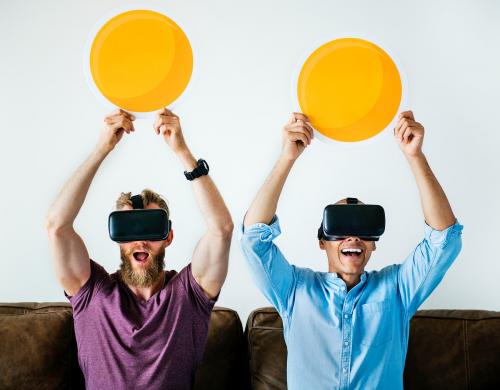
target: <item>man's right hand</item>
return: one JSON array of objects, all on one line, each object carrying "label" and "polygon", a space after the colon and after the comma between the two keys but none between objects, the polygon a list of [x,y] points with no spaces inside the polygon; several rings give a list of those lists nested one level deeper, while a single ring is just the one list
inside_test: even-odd
[{"label": "man's right hand", "polygon": [[106,153],[110,152],[122,138],[124,132],[129,134],[135,130],[132,122],[136,119],[134,115],[119,109],[105,117],[103,126],[98,144],[98,149]]},{"label": "man's right hand", "polygon": [[283,140],[282,157],[288,160],[296,160],[311,142],[314,136],[313,129],[307,117],[300,113],[293,113],[291,117],[285,126],[282,131],[283,135]]}]

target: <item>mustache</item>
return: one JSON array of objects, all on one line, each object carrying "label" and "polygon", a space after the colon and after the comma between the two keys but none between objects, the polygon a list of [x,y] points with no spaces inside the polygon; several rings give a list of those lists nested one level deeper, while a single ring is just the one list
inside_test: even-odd
[{"label": "mustache", "polygon": [[[121,259],[122,261],[120,266],[121,276],[124,282],[135,287],[148,287],[152,286],[161,274],[165,266],[164,258],[166,252],[162,250],[158,253],[152,253],[148,251],[152,259],[151,263],[145,269],[139,270],[134,270],[132,264],[133,255],[127,255],[124,250],[121,253]],[[137,248],[133,249],[137,251]]]},{"label": "mustache", "polygon": [[151,248],[147,245],[139,245],[135,246],[126,251],[124,251],[127,255],[131,255],[135,252],[139,252],[138,251],[142,252],[146,252],[150,254],[152,254],[152,252]]}]

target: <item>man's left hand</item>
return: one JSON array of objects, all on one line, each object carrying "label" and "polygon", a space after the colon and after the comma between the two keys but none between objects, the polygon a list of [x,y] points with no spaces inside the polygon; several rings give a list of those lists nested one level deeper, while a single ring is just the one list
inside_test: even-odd
[{"label": "man's left hand", "polygon": [[422,154],[422,147],[425,129],[419,122],[416,122],[412,111],[404,111],[398,115],[398,122],[394,130],[394,136],[402,152],[409,157],[414,157]]},{"label": "man's left hand", "polygon": [[160,135],[161,134],[174,153],[179,154],[188,151],[181,129],[179,117],[171,111],[166,108],[164,108],[157,113],[154,128],[157,134]]}]

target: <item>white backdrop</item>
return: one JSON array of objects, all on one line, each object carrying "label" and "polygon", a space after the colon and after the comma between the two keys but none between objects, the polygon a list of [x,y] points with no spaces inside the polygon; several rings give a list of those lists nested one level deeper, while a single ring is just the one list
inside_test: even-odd
[{"label": "white backdrop", "polygon": [[[186,27],[195,48],[197,72],[188,98],[176,107],[189,145],[196,156],[205,158],[238,226],[249,204],[274,163],[280,151],[280,131],[294,107],[289,86],[298,62],[313,43],[326,41],[348,31],[358,33],[387,45],[398,57],[409,82],[409,105],[427,130],[423,148],[460,221],[464,224],[463,250],[443,281],[422,307],[500,310],[500,259],[498,255],[500,205],[500,186],[498,177],[500,130],[496,116],[500,99],[500,3],[496,1],[329,1],[174,1],[150,2],[169,16],[175,14]],[[47,210],[66,180],[85,159],[96,143],[106,109],[99,104],[86,84],[81,64],[88,35],[101,16],[124,5],[117,1],[28,1],[0,0],[0,132],[1,136],[0,249],[0,302],[66,300],[54,277],[44,223]],[[372,270],[401,261],[423,236],[423,218],[414,179],[389,130],[368,142],[354,145],[313,143],[296,164],[285,187],[278,210],[284,232],[277,242],[293,264],[326,271],[326,256],[319,249],[315,237],[323,206],[346,196],[356,196],[366,202],[384,205],[387,216],[387,229],[367,267]],[[107,218],[120,191],[138,192],[148,186],[169,199],[176,237],[166,256],[167,268],[179,269],[186,264],[205,226],[181,166],[162,139],[155,135],[150,120],[137,120],[135,134],[126,136],[102,165],[92,185],[75,226],[85,241],[92,257],[112,273],[119,267],[119,250],[107,236]],[[218,304],[237,309],[244,322],[250,310],[269,304],[253,285],[239,249],[236,229],[230,257],[230,271]],[[146,3],[138,1],[124,4],[142,6]]]}]

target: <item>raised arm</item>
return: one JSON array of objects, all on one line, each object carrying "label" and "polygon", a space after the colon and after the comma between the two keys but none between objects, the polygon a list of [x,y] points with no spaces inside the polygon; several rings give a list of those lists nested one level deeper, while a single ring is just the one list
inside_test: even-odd
[{"label": "raised arm", "polygon": [[456,220],[446,195],[432,171],[422,150],[424,134],[424,128],[420,123],[416,122],[412,111],[404,111],[399,116],[399,121],[395,129],[394,134],[398,143],[408,162],[415,178],[418,188],[422,207],[426,223],[435,230],[443,230],[454,224]]},{"label": "raised arm", "polygon": [[[233,230],[233,223],[230,214],[218,189],[209,175],[205,175],[191,181],[195,199],[207,224],[207,230],[200,240],[195,248],[191,262],[192,273],[197,282],[201,286],[208,297],[213,298],[218,295],[227,275],[230,244]],[[156,122],[154,127],[157,134],[161,133],[167,143],[180,160],[186,171],[191,172],[197,165],[197,161],[187,146],[182,133],[179,118],[168,109],[164,109],[158,113]]]},{"label": "raised arm", "polygon": [[313,136],[313,131],[305,116],[294,112],[282,131],[283,144],[282,151],[274,167],[255,197],[246,214],[240,230],[240,244],[254,281],[262,293],[284,318],[288,318],[287,314],[290,308],[290,297],[296,283],[296,275],[293,267],[274,243],[274,239],[281,233],[279,221],[275,215],[279,198],[286,180],[295,161],[310,143]]},{"label": "raised arm", "polygon": [[313,137],[313,131],[307,119],[303,114],[297,113],[293,113],[287,124],[282,130],[283,140],[282,152],[271,172],[257,194],[248,210],[244,219],[244,226],[248,227],[256,223],[262,223],[269,224],[276,212],[278,201],[282,191],[285,182],[294,163],[308,145],[310,144]]},{"label": "raised arm", "polygon": [[90,155],[65,184],[49,210],[46,219],[46,228],[48,233],[56,275],[63,288],[70,296],[75,295],[90,277],[90,265],[89,254],[83,241],[74,229],[73,224],[85,199],[91,183],[101,163],[122,137],[124,132],[130,133],[134,130],[132,122],[135,118],[124,111],[119,110],[105,118],[105,122],[97,145]]},{"label": "raised arm", "polygon": [[411,111],[407,111],[400,114],[399,121],[394,132],[395,138],[406,158],[415,177],[419,192],[423,211],[426,223],[425,230],[425,237],[398,268],[398,287],[402,302],[410,318],[419,307],[438,285],[458,255],[461,249],[461,236],[462,226],[457,222],[450,205],[444,192],[430,168],[422,151],[422,146],[424,135],[424,128],[420,123],[416,122]]}]

